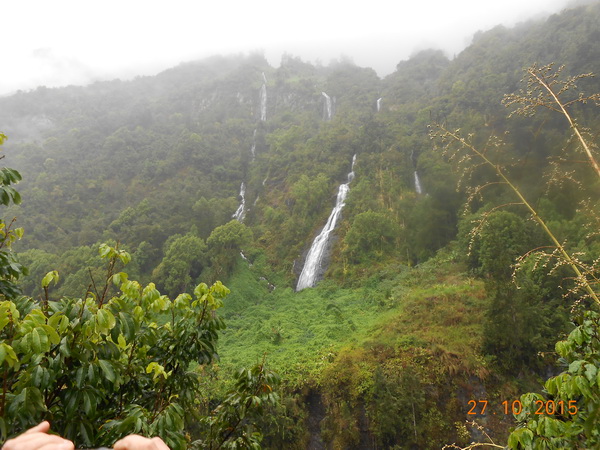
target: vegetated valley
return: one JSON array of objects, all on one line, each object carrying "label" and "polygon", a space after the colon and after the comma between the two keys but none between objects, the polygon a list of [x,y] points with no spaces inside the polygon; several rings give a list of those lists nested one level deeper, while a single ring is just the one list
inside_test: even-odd
[{"label": "vegetated valley", "polygon": [[[232,376],[240,368],[262,363],[280,376],[279,401],[265,408],[252,426],[261,431],[264,448],[440,448],[447,443],[465,447],[474,440],[505,445],[515,423],[512,406],[526,392],[541,392],[544,380],[563,371],[554,346],[574,329],[584,310],[598,308],[590,298],[577,296],[569,266],[535,257],[534,249],[548,249],[553,243],[493,169],[474,162],[467,168],[451,154],[444,131],[457,131],[496,162],[566,248],[588,263],[598,259],[597,219],[600,184],[561,112],[539,107],[534,115],[508,115],[518,107],[501,104],[505,95],[532,88],[521,80],[530,66],[565,65],[560,77],[600,71],[600,4],[569,9],[548,19],[478,33],[470,46],[452,60],[435,50],[420,51],[385,78],[344,58],[321,67],[284,55],[279,68],[271,67],[261,54],[220,56],[179,65],[156,76],[53,89],[44,88],[0,98],[0,128],[8,137],[4,145],[5,164],[18,170],[24,178],[17,187],[24,201],[3,210],[6,224],[15,216],[26,234],[12,247],[30,274],[19,281],[24,293],[40,300],[45,294],[40,282],[53,269],[61,278],[49,287],[50,298],[81,297],[106,278],[106,262],[98,257],[98,246],[105,242],[131,254],[131,262],[120,270],[143,285],[150,283],[172,299],[202,283],[221,281],[231,290],[218,313],[227,327],[219,332],[218,361],[196,369],[202,380],[202,396],[196,400],[198,411],[210,411],[234,384]],[[311,245],[335,209],[341,184],[348,189],[315,275],[317,286],[295,291]],[[592,101],[571,103],[570,112],[593,145],[600,129],[598,109]],[[600,92],[599,78],[582,78],[566,97]],[[201,431],[190,413],[185,428],[192,439]],[[475,419],[483,429],[465,425]]]}]

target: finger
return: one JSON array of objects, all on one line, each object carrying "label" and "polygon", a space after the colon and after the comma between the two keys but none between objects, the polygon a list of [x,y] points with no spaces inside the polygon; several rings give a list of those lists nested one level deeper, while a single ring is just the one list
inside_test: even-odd
[{"label": "finger", "polygon": [[44,421],[39,424],[27,430],[24,434],[38,432],[46,433],[50,429],[50,425],[48,421]]},{"label": "finger", "polygon": [[169,448],[160,437],[153,437],[152,440],[158,450],[170,450]]},{"label": "finger", "polygon": [[43,444],[43,445],[39,447],[39,450],[73,450],[75,449],[74,444],[70,441],[69,441],[62,439],[62,442],[56,442]]},{"label": "finger", "polygon": [[2,449],[5,450],[37,450],[41,449],[50,450],[74,450],[74,446],[72,442],[58,436],[37,432],[33,433],[25,433],[11,440],[7,441]]},{"label": "finger", "polygon": [[144,438],[138,435],[133,434],[126,436],[126,437],[119,440],[113,445],[113,450],[126,450],[130,448],[132,441],[134,442],[138,439],[142,439]]}]

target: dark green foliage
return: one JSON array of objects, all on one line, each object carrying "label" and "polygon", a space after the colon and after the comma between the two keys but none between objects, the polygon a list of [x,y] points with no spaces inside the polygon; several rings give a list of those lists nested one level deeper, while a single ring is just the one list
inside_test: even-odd
[{"label": "dark green foliage", "polygon": [[417,423],[422,423],[426,398],[424,388],[421,382],[422,377],[415,373],[413,368],[409,367],[399,373],[390,374],[389,378],[385,376],[382,370],[377,370],[375,374],[371,397],[370,415],[373,422],[372,431],[376,437],[378,444],[388,448],[398,442],[402,442],[406,445],[417,445],[425,440],[420,437]]},{"label": "dark green foliage", "polygon": [[208,247],[211,255],[211,261],[210,276],[214,278],[221,278],[227,276],[233,268],[235,262],[245,245],[250,244],[252,237],[252,231],[242,223],[236,220],[232,220],[226,224],[215,228],[207,240]]},{"label": "dark green foliage", "polygon": [[[100,297],[107,273],[94,256],[96,242],[123,242],[132,253],[131,278],[155,282],[172,296],[193,287],[199,278],[211,281],[228,276],[234,291],[224,313],[232,327],[224,334],[222,380],[231,384],[238,363],[253,364],[267,351],[295,396],[295,406],[272,414],[271,420],[283,425],[266,439],[286,447],[303,440],[302,392],[319,390],[330,412],[324,427],[331,443],[357,447],[369,440],[383,446],[406,444],[441,446],[453,433],[451,420],[463,420],[462,404],[445,389],[462,376],[485,378],[492,358],[501,384],[518,372],[526,377],[543,366],[535,354],[548,351],[556,333],[567,331],[564,293],[573,285],[569,280],[556,287],[566,273],[558,266],[549,280],[531,259],[517,276],[520,290],[510,284],[515,260],[525,252],[548,243],[514,208],[490,214],[473,242],[471,256],[465,259],[473,225],[461,217],[461,203],[471,193],[464,188],[497,181],[491,168],[468,173],[459,189],[445,157],[433,149],[426,126],[434,120],[475,133],[474,141],[507,166],[507,173],[552,227],[588,263],[597,258],[599,248],[585,228],[597,207],[598,185],[575,158],[563,158],[562,145],[569,132],[567,124],[550,114],[508,120],[500,102],[504,93],[516,91],[522,68],[534,62],[564,61],[574,73],[600,70],[596,56],[600,8],[592,4],[511,29],[500,27],[476,35],[471,46],[451,60],[438,51],[423,51],[398,64],[396,72],[382,80],[371,70],[342,59],[323,68],[286,54],[279,68],[271,67],[262,55],[219,57],[182,65],[153,77],[98,83],[86,88],[41,89],[0,99],[0,119],[12,132],[10,152],[27,181],[21,184],[25,205],[17,207],[16,172],[1,172],[5,188],[0,200],[28,231],[23,259],[36,277],[22,283],[23,291],[45,298],[36,280],[56,268],[62,275],[54,296]],[[338,185],[346,180],[353,154],[358,154],[353,180],[331,254],[330,268],[321,287],[297,294],[292,291],[302,255],[332,209]],[[265,375],[258,372],[236,375],[240,390],[228,398],[222,385],[215,388],[227,402],[204,423],[217,439],[230,432],[212,419],[248,424],[246,431],[233,433],[242,445],[255,445],[253,411],[242,418],[238,407]],[[486,187],[486,197],[473,196],[469,214],[511,202],[498,184]],[[7,297],[23,270],[7,251],[4,260]],[[562,178],[545,190],[539,180],[553,172],[549,157],[580,184]],[[245,224],[231,220],[242,180],[247,185]],[[344,360],[342,348],[376,335],[381,342]],[[260,122],[257,103],[264,73],[267,79],[268,121]],[[580,123],[595,131],[600,123],[589,105],[579,105]],[[323,91],[336,100],[333,120],[323,121]],[[129,428],[149,418],[143,408],[129,407]],[[446,278],[435,271],[445,260],[456,264],[456,272]],[[490,135],[505,135],[505,145],[499,150],[485,143]],[[39,406],[37,392],[27,390],[18,400]],[[325,388],[321,376],[331,363],[332,384]],[[415,194],[414,171],[418,171],[425,193]],[[419,361],[395,361],[406,354],[426,355]],[[600,90],[595,79],[581,80],[591,92]],[[168,409],[178,428],[183,410]],[[367,418],[372,422],[367,435],[360,433]],[[462,272],[482,277],[486,283],[467,278]]]},{"label": "dark green foliage", "polygon": [[165,244],[165,255],[163,259],[153,272],[153,276],[160,285],[164,286],[165,290],[171,295],[176,295],[175,292],[185,292],[192,283],[195,283],[202,270],[207,264],[208,257],[207,250],[207,246],[201,238],[189,233],[185,235],[174,235],[169,238]]},{"label": "dark green foliage", "polygon": [[192,443],[192,448],[221,449],[261,449],[260,443],[263,437],[256,424],[264,415],[267,410],[278,404],[279,398],[275,391],[280,382],[277,375],[265,368],[264,362],[249,369],[243,369],[235,373],[233,379],[235,388],[226,394],[225,398],[217,408],[207,417],[200,422],[203,438]]},{"label": "dark green foliage", "polygon": [[[600,365],[600,321],[597,312],[588,311],[578,321],[576,328],[568,335],[567,339],[557,342],[555,347],[559,357],[559,363],[565,368],[562,373],[547,380],[544,385],[545,395],[526,393],[520,399],[524,409],[515,416],[519,424],[510,436],[508,442],[509,447],[515,449],[596,448],[600,443],[600,430],[597,425],[600,412],[600,400],[597,395],[600,382],[600,373],[597,369]],[[548,411],[545,407],[550,400],[556,406]],[[540,404],[545,406],[540,414]]]},{"label": "dark green foliage", "polygon": [[465,223],[466,227],[470,228],[469,233],[463,232],[463,247],[465,252],[469,252],[472,263],[481,274],[495,281],[505,282],[510,280],[517,260],[534,246],[531,230],[526,225],[525,221],[515,214],[508,211],[495,211],[489,214],[485,214],[471,224]]},{"label": "dark green foliage", "polygon": [[[23,228],[12,229],[15,219],[14,219],[7,224],[3,219],[0,219],[0,295],[12,300],[22,292],[17,283],[20,278],[28,274],[28,269],[19,262],[15,254],[11,249],[12,243],[23,236]],[[0,169],[0,204],[7,206],[13,203],[18,205],[21,201],[21,195],[11,186],[21,181],[21,175],[16,170],[4,167]],[[3,144],[7,136],[0,132],[0,146]]]},{"label": "dark green foliage", "polygon": [[384,255],[389,254],[397,249],[397,241],[400,232],[398,224],[386,214],[370,211],[356,215],[344,239],[345,250],[349,255],[351,259],[364,262],[370,258],[382,258]]},{"label": "dark green foliage", "polygon": [[[110,445],[119,437],[129,433],[158,434],[173,448],[185,448],[183,432],[185,412],[193,409],[199,387],[198,374],[191,371],[190,363],[209,364],[215,358],[218,333],[224,326],[223,321],[212,312],[221,306],[228,289],[219,283],[209,287],[203,284],[197,286],[193,296],[183,294],[172,300],[158,292],[153,284],[143,287],[122,272],[107,278],[100,298],[89,293],[84,299],[67,298],[51,301],[46,297],[41,305],[27,298],[1,302],[0,319],[2,337],[1,368],[5,382],[0,401],[0,427],[3,437],[28,427],[47,417],[52,420],[54,429],[80,445],[91,446]],[[103,245],[99,253],[109,259],[112,271],[117,259],[128,262],[129,254]],[[51,271],[41,283],[47,294],[50,282],[57,281],[58,274]],[[121,291],[112,298],[106,296],[108,283],[114,283]]]},{"label": "dark green foliage", "polygon": [[542,372],[547,362],[539,356],[545,352],[551,352],[557,335],[567,330],[568,312],[561,297],[546,298],[542,289],[530,281],[526,284],[522,284],[519,289],[510,282],[496,282],[493,289],[487,289],[492,298],[485,322],[483,342],[483,350],[486,354],[494,356],[496,365],[508,374],[513,374],[526,369]]}]

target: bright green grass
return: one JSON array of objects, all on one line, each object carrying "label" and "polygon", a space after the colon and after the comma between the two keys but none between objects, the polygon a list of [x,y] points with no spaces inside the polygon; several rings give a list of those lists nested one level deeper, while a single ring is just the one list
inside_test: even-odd
[{"label": "bright green grass", "polygon": [[346,289],[326,281],[297,293],[290,288],[278,288],[270,291],[258,268],[240,260],[235,275],[227,284],[231,291],[221,312],[228,326],[220,340],[221,366],[227,370],[252,365],[266,357],[269,367],[280,374],[286,384],[298,386],[318,382],[320,371],[342,347],[355,346],[373,340],[394,347],[410,345],[434,345],[446,351],[459,354],[472,353],[476,342],[480,340],[483,305],[481,286],[456,273],[456,265],[433,261],[419,268],[398,267],[365,281],[361,288]]}]

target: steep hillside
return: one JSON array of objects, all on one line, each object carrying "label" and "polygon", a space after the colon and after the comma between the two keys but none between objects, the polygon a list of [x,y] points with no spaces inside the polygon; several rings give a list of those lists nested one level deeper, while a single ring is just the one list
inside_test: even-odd
[{"label": "steep hillside", "polygon": [[[267,444],[275,448],[392,448],[438,448],[445,443],[466,443],[481,436],[464,434],[470,400],[512,400],[552,372],[554,342],[572,328],[573,282],[567,268],[522,260],[523,271],[513,275],[512,266],[520,255],[552,244],[504,188],[492,168],[477,167],[465,174],[430,134],[435,123],[474,134],[470,142],[485,149],[568,247],[587,261],[598,259],[598,241],[586,226],[598,210],[600,185],[588,166],[568,152],[577,150],[566,119],[555,111],[540,111],[533,117],[512,116],[502,104],[503,95],[523,89],[523,69],[533,64],[565,63],[564,76],[588,72],[600,74],[600,4],[572,8],[545,20],[477,33],[471,45],[453,60],[434,50],[423,51],[404,61],[385,79],[344,59],[323,67],[287,55],[276,69],[260,54],[217,57],[180,65],[156,76],[55,89],[40,88],[0,99],[0,127],[9,138],[5,145],[8,165],[21,171],[23,205],[10,207],[4,217],[16,217],[27,233],[17,248],[32,274],[21,284],[28,295],[40,296],[39,279],[55,268],[63,275],[53,295],[83,295],[90,276],[101,276],[102,268],[95,255],[99,242],[117,242],[134,256],[127,272],[144,282],[154,281],[162,292],[172,295],[192,289],[197,282],[221,280],[233,290],[223,311],[229,328],[223,333],[220,370],[225,375],[207,388],[219,396],[234,369],[265,358],[284,379],[284,402],[269,418]],[[317,287],[294,292],[312,240],[323,228],[336,202],[339,186],[346,183],[349,190],[321,271],[325,279]],[[598,110],[592,101],[570,107],[593,143],[600,127]],[[502,441],[513,421],[512,416],[476,414],[489,432]],[[584,78],[577,85],[587,93],[600,92],[598,78]],[[488,139],[493,135],[504,137],[502,146]],[[488,222],[471,233],[482,216]],[[472,188],[486,185],[485,196]]]}]

